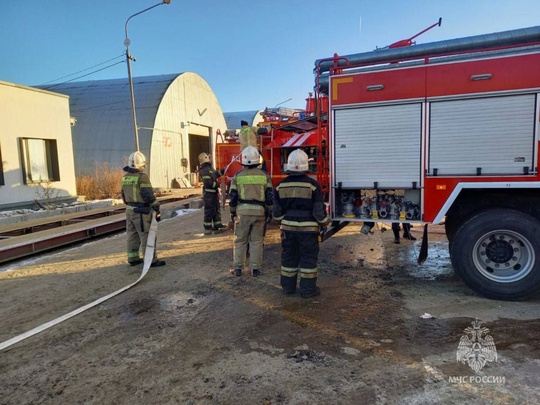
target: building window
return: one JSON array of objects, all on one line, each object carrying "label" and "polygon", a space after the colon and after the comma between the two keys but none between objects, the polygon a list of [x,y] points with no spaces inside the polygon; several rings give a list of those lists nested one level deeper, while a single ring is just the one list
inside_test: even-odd
[{"label": "building window", "polygon": [[57,145],[57,140],[28,138],[21,138],[21,149],[25,184],[37,183],[53,181],[60,181],[59,171]]},{"label": "building window", "polygon": [[0,186],[3,185],[5,185],[4,172],[3,167],[3,163],[1,151],[1,147],[0,150]]}]

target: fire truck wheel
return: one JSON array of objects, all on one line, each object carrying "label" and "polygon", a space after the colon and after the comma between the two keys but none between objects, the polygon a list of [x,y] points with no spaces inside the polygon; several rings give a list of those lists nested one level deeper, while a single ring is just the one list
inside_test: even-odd
[{"label": "fire truck wheel", "polygon": [[492,209],[480,213],[472,217],[460,226],[452,239],[450,256],[453,267],[458,276],[472,289],[487,298],[503,300],[518,300],[526,298],[536,292],[540,287],[540,221],[522,212],[510,209]]}]

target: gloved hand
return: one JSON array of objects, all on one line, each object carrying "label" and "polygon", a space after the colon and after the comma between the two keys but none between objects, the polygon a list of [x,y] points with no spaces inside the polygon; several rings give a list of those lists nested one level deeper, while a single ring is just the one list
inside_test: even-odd
[{"label": "gloved hand", "polygon": [[272,215],[272,210],[268,207],[266,207],[265,210],[265,218],[266,224],[270,224],[271,223],[273,218]]},{"label": "gloved hand", "polygon": [[236,217],[237,217],[236,213],[231,213],[231,221],[235,222]]},{"label": "gloved hand", "polygon": [[161,213],[158,209],[156,212],[156,221],[159,222],[161,221]]}]

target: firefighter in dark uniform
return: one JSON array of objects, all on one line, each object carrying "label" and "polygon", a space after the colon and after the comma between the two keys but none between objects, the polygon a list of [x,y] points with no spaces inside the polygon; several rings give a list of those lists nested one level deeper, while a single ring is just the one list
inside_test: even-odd
[{"label": "firefighter in dark uniform", "polygon": [[[160,205],[155,196],[148,175],[144,173],[146,166],[146,161],[145,157],[140,151],[132,153],[129,157],[128,165],[122,169],[126,172],[122,178],[121,183],[122,189],[121,194],[126,207],[125,213],[126,217],[127,249],[128,263],[132,266],[142,263],[143,259],[140,258],[139,251],[145,252],[149,230],[152,219],[152,210],[156,211],[156,219],[159,221],[161,217],[160,210]],[[157,259],[157,253],[155,249],[151,266],[156,267],[165,265],[165,261]]]},{"label": "firefighter in dark uniform", "polygon": [[203,184],[204,217],[203,222],[204,229],[207,231],[215,231],[222,230],[226,227],[221,223],[221,216],[219,200],[219,185],[218,178],[223,174],[224,170],[216,170],[212,168],[210,156],[208,153],[201,153],[198,157],[200,166],[199,171]]},{"label": "firefighter in dark uniform", "polygon": [[315,180],[305,174],[308,172],[308,155],[303,151],[299,149],[292,152],[288,158],[287,168],[288,176],[277,184],[274,195],[274,219],[280,221],[282,251],[281,260],[281,285],[285,294],[292,294],[296,292],[297,278],[300,272],[300,280],[299,287],[301,297],[308,298],[320,295],[320,290],[317,286],[317,266],[319,250],[318,236],[321,228],[327,225],[329,221],[320,186]]},{"label": "firefighter in dark uniform", "polygon": [[260,169],[260,156],[258,150],[252,146],[248,146],[241,152],[241,164],[245,167],[235,175],[231,184],[230,199],[229,203],[232,221],[235,225],[234,230],[235,236],[233,252],[234,267],[229,271],[236,276],[241,276],[246,260],[248,247],[249,245],[249,266],[253,277],[257,277],[260,273],[263,261],[263,245],[266,223],[272,220],[273,190],[271,179],[268,173]]}]

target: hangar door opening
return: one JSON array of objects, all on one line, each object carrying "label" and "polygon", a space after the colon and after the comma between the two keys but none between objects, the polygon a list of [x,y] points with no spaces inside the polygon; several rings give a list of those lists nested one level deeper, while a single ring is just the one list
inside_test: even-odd
[{"label": "hangar door opening", "polygon": [[189,134],[189,149],[190,171],[192,173],[198,172],[197,168],[199,164],[198,158],[199,154],[205,152],[211,154],[210,142],[210,138],[208,136],[204,136],[192,134]]}]

